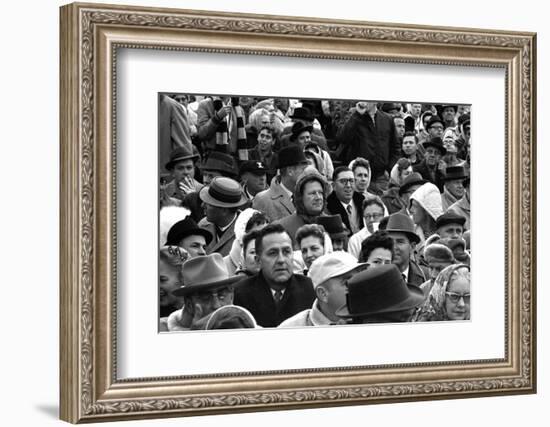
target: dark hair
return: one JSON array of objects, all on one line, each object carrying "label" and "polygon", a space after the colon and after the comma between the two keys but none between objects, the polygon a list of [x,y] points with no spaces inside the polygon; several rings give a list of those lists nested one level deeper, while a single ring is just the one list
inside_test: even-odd
[{"label": "dark hair", "polygon": [[391,252],[393,252],[394,245],[393,240],[387,232],[383,230],[379,230],[369,236],[362,242],[360,255],[359,258],[359,262],[366,262],[371,253],[374,249],[381,248],[389,250]]},{"label": "dark hair", "polygon": [[359,167],[363,167],[369,170],[370,172],[370,164],[368,160],[361,157],[357,157],[353,162],[352,168],[352,172],[355,172],[355,168],[356,169]]},{"label": "dark hair", "polygon": [[247,233],[254,227],[258,225],[265,224],[263,223],[268,224],[269,220],[267,216],[264,212],[259,211],[255,211],[251,216],[247,222],[245,228],[245,232]]},{"label": "dark hair", "polygon": [[258,229],[258,234],[256,238],[255,244],[255,248],[257,255],[261,255],[263,248],[263,239],[266,235],[275,234],[279,234],[284,233],[288,235],[292,242],[292,237],[288,233],[284,227],[279,223],[271,223],[259,230]]},{"label": "dark hair", "polygon": [[340,173],[347,171],[351,171],[351,169],[347,166],[338,166],[338,167],[334,169],[333,175],[332,177],[333,181],[336,181],[337,178]]},{"label": "dark hair", "polygon": [[262,130],[264,130],[268,131],[271,135],[274,140],[276,136],[276,134],[275,129],[271,126],[265,125],[260,128],[258,132],[258,136],[260,134]]},{"label": "dark hair", "polygon": [[242,243],[243,255],[246,251],[248,246],[251,241],[255,241],[259,234],[260,234],[260,230],[254,230],[249,232],[248,232],[243,236],[242,241]]},{"label": "dark hair", "polygon": [[296,232],[295,239],[298,245],[299,245],[304,238],[312,236],[320,239],[321,244],[324,248],[324,236],[325,230],[323,226],[318,224],[307,224],[300,227]]},{"label": "dark hair", "polygon": [[378,196],[373,196],[375,197],[369,197],[364,200],[363,203],[362,207],[363,211],[369,206],[374,204],[375,205],[379,206],[381,208],[383,213],[385,212],[385,206],[383,202]]},{"label": "dark hair", "polygon": [[415,132],[413,131],[406,131],[403,137],[404,140],[406,137],[410,137],[410,136],[414,137],[415,143],[418,143],[418,138]]}]

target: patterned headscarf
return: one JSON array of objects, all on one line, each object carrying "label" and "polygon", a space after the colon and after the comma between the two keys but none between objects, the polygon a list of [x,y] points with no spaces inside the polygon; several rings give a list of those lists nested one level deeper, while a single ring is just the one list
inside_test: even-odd
[{"label": "patterned headscarf", "polygon": [[441,271],[438,275],[425,303],[421,306],[415,315],[412,321],[434,321],[449,320],[446,310],[446,293],[454,273],[461,269],[466,269],[470,272],[470,267],[465,264],[452,264]]}]

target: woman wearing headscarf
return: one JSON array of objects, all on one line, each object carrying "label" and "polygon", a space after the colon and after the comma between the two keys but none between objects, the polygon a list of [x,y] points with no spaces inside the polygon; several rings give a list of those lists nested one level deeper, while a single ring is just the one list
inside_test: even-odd
[{"label": "woman wearing headscarf", "polygon": [[399,190],[404,181],[413,171],[412,165],[409,159],[405,158],[400,158],[393,167],[390,174],[390,180],[388,190],[385,191],[381,197],[383,202],[387,208],[389,213],[392,214],[401,210],[406,207],[405,206],[402,199],[399,195]]},{"label": "woman wearing headscarf", "polygon": [[424,184],[414,191],[409,200],[409,210],[416,227],[416,233],[420,236],[422,243],[427,238],[436,232],[436,221],[439,216],[443,214],[441,193],[435,184],[429,182]]},{"label": "woman wearing headscarf", "polygon": [[453,264],[442,270],[437,277],[425,303],[419,308],[413,317],[414,322],[424,321],[470,320],[470,266],[463,264]]}]

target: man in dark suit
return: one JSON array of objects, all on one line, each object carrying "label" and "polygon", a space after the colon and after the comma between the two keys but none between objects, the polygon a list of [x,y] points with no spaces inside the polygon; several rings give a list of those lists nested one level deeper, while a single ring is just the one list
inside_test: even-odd
[{"label": "man in dark suit", "polygon": [[354,191],[354,175],[351,169],[346,166],[340,166],[335,169],[333,176],[333,192],[327,197],[327,209],[331,215],[335,215],[339,214],[347,228],[354,234],[364,227],[363,210],[363,206],[364,196],[360,193]]},{"label": "man in dark suit", "polygon": [[213,237],[206,249],[207,254],[211,254],[217,252],[224,256],[228,255],[231,249],[235,237],[234,228],[239,208],[249,203],[239,183],[231,178],[223,177],[215,177],[208,186],[203,187],[199,193],[199,197],[205,205],[206,217],[199,222],[199,227],[208,231]]},{"label": "man in dark suit", "polygon": [[392,258],[392,263],[396,265],[408,285],[419,286],[426,281],[426,274],[416,262],[412,259],[411,255],[416,245],[420,242],[420,237],[414,232],[414,223],[408,215],[399,212],[394,214],[390,215],[386,228],[386,232],[390,235],[394,243],[394,248]]},{"label": "man in dark suit", "polygon": [[376,102],[366,102],[362,101],[357,103],[355,111],[345,123],[336,138],[343,149],[342,160],[347,164],[358,156],[369,160],[372,172],[372,178],[369,190],[379,195],[387,189],[389,181],[389,173],[401,154],[401,147],[396,132],[394,121],[390,115],[378,110]]},{"label": "man in dark suit", "polygon": [[422,177],[424,179],[436,185],[441,193],[444,191],[444,183],[445,175],[441,168],[441,158],[447,153],[440,137],[435,137],[424,143],[425,153],[423,161],[413,167],[413,171],[419,173]]},{"label": "man in dark suit", "polygon": [[276,327],[284,320],[310,307],[315,299],[315,294],[311,280],[307,277],[293,273],[293,251],[292,240],[281,224],[270,224],[260,230],[256,243],[256,252],[260,265],[260,272],[254,276],[244,279],[236,285],[235,292],[234,304],[248,309],[255,318],[257,323],[263,327]]}]

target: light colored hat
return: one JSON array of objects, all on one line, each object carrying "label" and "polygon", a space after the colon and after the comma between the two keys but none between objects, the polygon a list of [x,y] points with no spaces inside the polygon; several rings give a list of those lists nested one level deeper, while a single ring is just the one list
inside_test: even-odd
[{"label": "light colored hat", "polygon": [[183,281],[183,286],[173,291],[173,295],[178,296],[186,296],[198,292],[202,292],[224,286],[229,286],[242,279],[240,276],[230,276],[226,268],[223,257],[218,253],[214,253],[206,256],[199,256],[190,259],[185,262],[182,267]]},{"label": "light colored hat", "polygon": [[311,265],[308,275],[312,281],[314,288],[332,278],[337,277],[361,268],[366,268],[366,263],[358,263],[356,258],[347,252],[341,251],[336,251],[325,254],[316,259]]},{"label": "light colored hat", "polygon": [[240,185],[237,181],[227,177],[215,177],[208,186],[203,187],[199,192],[199,196],[202,201],[212,206],[229,208],[240,207],[247,203],[248,200],[244,194]]},{"label": "light colored hat", "polygon": [[212,313],[209,318],[205,327],[206,330],[217,329],[229,329],[252,328],[258,327],[253,315],[246,309],[242,307],[233,305],[227,305],[219,308]]}]

